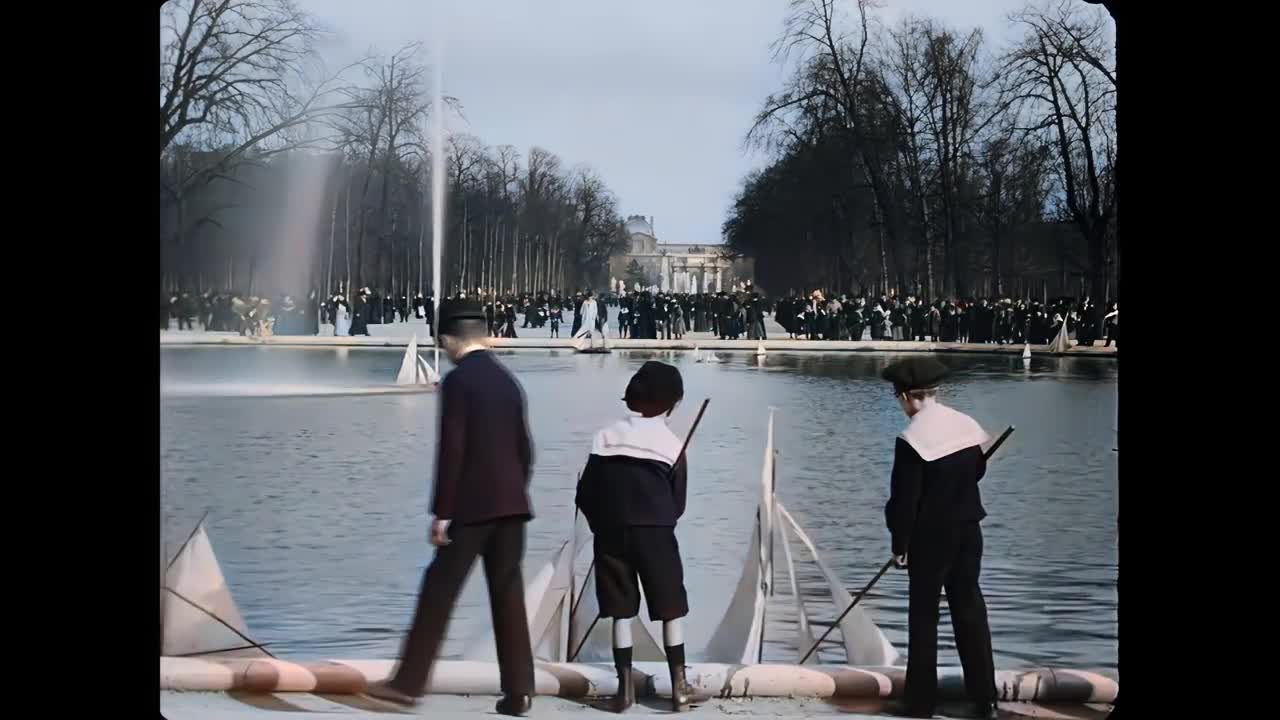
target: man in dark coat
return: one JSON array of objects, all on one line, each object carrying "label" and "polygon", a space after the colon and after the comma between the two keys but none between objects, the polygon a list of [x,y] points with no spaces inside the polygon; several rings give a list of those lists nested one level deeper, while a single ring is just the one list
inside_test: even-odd
[{"label": "man in dark coat", "polygon": [[652,621],[663,621],[664,647],[672,682],[672,709],[679,712],[688,705],[689,691],[685,673],[685,652],[682,623],[689,610],[675,528],[686,507],[687,459],[683,454],[681,440],[667,427],[666,420],[683,395],[682,376],[674,366],[648,360],[630,380],[623,399],[632,415],[596,433],[588,461],[579,480],[575,501],[592,529],[600,617],[613,618],[613,654],[619,683],[613,709],[620,713],[636,702],[632,670],[632,624],[639,611],[641,585]]},{"label": "man in dark coat", "polygon": [[390,680],[370,686],[370,696],[411,706],[426,690],[428,676],[444,639],[451,611],[476,558],[481,556],[489,592],[503,697],[495,706],[498,714],[523,715],[530,709],[535,682],[521,571],[527,522],[533,517],[528,491],[533,459],[523,391],[517,381],[486,348],[486,317],[476,301],[456,300],[442,305],[439,333],[442,345],[456,367],[441,382],[439,434],[430,541],[438,549],[423,578],[415,614],[404,644],[400,661]]},{"label": "man in dark coat", "polygon": [[351,309],[351,321],[350,336],[360,335],[369,336],[369,326],[372,311],[367,288],[360,290]]},{"label": "man in dark coat", "polygon": [[936,401],[937,388],[948,369],[932,357],[912,357],[889,365],[882,376],[893,384],[896,399],[911,422],[896,442],[890,497],[885,509],[895,563],[909,571],[908,663],[904,694],[904,714],[910,717],[930,717],[935,710],[937,691],[937,639],[940,596],[945,589],[967,693],[980,718],[996,718],[993,655],[985,601],[978,583],[984,544],[979,522],[986,516],[977,487],[987,468],[982,445],[990,440],[988,434],[971,418]]}]

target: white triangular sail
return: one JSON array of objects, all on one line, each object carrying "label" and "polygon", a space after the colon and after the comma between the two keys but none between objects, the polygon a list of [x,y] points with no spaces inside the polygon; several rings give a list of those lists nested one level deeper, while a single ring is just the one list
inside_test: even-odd
[{"label": "white triangular sail", "polygon": [[[787,522],[776,522],[777,538],[782,549],[782,556],[788,584],[788,589],[794,601],[797,621],[796,626],[796,634],[794,646],[797,652],[797,662],[799,662],[813,645],[817,641],[811,629],[803,597],[798,584],[793,555],[786,529]],[[822,651],[819,647],[809,658],[812,663],[819,664],[823,663]],[[775,515],[775,519],[780,518],[780,513]]]},{"label": "white triangular sail", "polygon": [[1024,343],[1024,348],[1022,354],[1022,360],[1031,360],[1031,351],[1029,343]]},{"label": "white triangular sail", "polygon": [[[845,615],[838,628],[844,645],[848,664],[858,666],[892,666],[898,662],[900,655],[874,622],[861,602]],[[831,601],[838,613],[851,605],[853,599],[836,573],[823,559],[812,541],[782,504],[777,503],[779,517],[790,526],[791,530],[808,550],[827,583]]]},{"label": "white triangular sail", "polygon": [[415,385],[419,384],[419,377],[420,373],[417,360],[418,354],[416,338],[416,334],[411,337],[403,359],[396,381],[396,385]]},{"label": "white triangular sail", "polygon": [[761,498],[739,580],[725,613],[707,645],[702,661],[736,664],[754,664],[760,661],[764,638],[764,615],[772,577],[772,560],[767,540],[772,535],[774,455],[774,435],[773,412],[771,408],[768,423],[767,438],[761,480]]},{"label": "white triangular sail", "polygon": [[763,344],[761,343],[757,345],[756,354],[757,357],[761,357],[766,356],[767,352]]},{"label": "white triangular sail", "polygon": [[420,356],[418,356],[418,365],[419,375],[423,384],[439,384],[441,379],[436,369],[432,367]]},{"label": "white triangular sail", "polygon": [[1071,343],[1067,327],[1067,323],[1064,321],[1051,346],[1052,353],[1065,353],[1069,351],[1071,347]]},{"label": "white triangular sail", "polygon": [[264,657],[270,655],[250,639],[246,624],[231,595],[202,522],[166,570],[163,591],[161,655],[169,656],[217,655],[223,657]]}]

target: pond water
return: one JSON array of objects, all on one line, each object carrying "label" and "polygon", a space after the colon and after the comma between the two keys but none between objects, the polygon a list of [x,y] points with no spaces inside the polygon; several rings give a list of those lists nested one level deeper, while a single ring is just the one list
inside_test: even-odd
[{"label": "pond water", "polygon": [[[403,350],[321,348],[305,349],[212,347],[162,349],[161,396],[162,538],[172,551],[206,510],[210,538],[252,634],[280,656],[308,658],[395,658],[430,551],[426,523],[433,471],[437,396],[390,392]],[[712,400],[692,446],[689,508],[678,529],[692,609],[686,632],[692,655],[708,639],[737,579],[756,501],[769,406],[775,407],[779,496],[851,589],[862,587],[888,555],[883,517],[894,438],[906,421],[879,373],[894,356],[863,353],[773,353],[760,362],[748,353],[724,353],[725,365],[695,364],[688,353],[626,352],[592,356],[563,351],[514,351],[500,354],[525,388],[537,459],[531,493],[537,517],[528,527],[526,577],[543,564],[573,523],[573,487],[595,430],[625,413],[619,399],[630,375],[648,358],[675,363],[685,376],[686,399],[671,421],[681,434],[704,397]],[[1057,666],[1110,668],[1116,664],[1117,362],[1106,358],[1034,358],[1027,370],[1016,356],[941,355],[955,372],[942,400],[974,417],[994,435],[1010,424],[1018,429],[993,460],[982,488],[986,507],[984,575],[997,667]],[[905,653],[906,574],[891,571],[864,602],[892,642]],[[455,654],[490,622],[482,574],[476,569],[456,609],[445,654]],[[957,663],[944,606],[940,663]],[[256,397],[283,388],[282,397]]]}]

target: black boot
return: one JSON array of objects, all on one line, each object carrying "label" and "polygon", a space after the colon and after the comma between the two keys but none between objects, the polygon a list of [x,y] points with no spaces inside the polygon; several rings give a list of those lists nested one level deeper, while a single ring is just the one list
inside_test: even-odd
[{"label": "black boot", "polygon": [[672,690],[671,697],[673,712],[680,712],[686,709],[690,700],[690,692],[686,676],[684,644],[676,646],[669,646],[665,648],[670,673]]},{"label": "black boot", "polygon": [[505,695],[496,703],[495,710],[499,714],[519,717],[524,715],[530,711],[532,703],[531,697],[527,695]]},{"label": "black boot", "polygon": [[635,692],[634,679],[632,671],[632,661],[633,651],[631,647],[625,648],[614,648],[613,653],[618,680],[618,687],[610,706],[612,711],[618,713],[626,712],[635,702]]},{"label": "black boot", "polygon": [[610,709],[616,713],[622,713],[629,709],[635,702],[635,685],[631,666],[616,666],[618,678],[618,686],[617,691],[611,702]]}]

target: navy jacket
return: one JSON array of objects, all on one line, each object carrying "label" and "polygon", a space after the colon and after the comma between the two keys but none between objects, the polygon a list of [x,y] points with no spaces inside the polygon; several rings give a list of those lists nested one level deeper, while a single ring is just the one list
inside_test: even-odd
[{"label": "navy jacket", "polygon": [[643,418],[635,416],[609,426],[595,435],[591,454],[579,480],[575,501],[593,531],[637,526],[674,527],[685,510],[687,486],[687,459],[681,452],[681,443],[667,427],[663,418]]},{"label": "navy jacket", "polygon": [[524,393],[514,378],[489,351],[480,350],[467,355],[444,378],[440,388],[440,429],[436,475],[431,511],[436,517],[465,525],[510,517],[533,518],[528,490],[533,460],[532,442],[528,431]]}]

